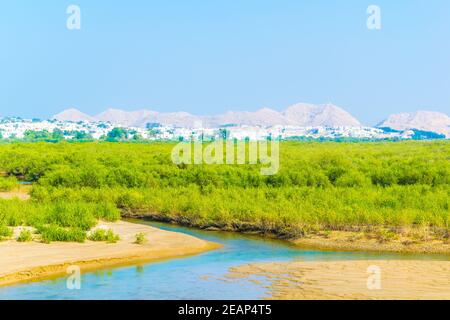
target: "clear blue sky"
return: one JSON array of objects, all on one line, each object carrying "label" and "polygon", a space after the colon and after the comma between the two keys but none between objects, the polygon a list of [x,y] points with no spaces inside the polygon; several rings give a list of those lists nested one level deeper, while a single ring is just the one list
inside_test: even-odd
[{"label": "clear blue sky", "polygon": [[[450,113],[450,0],[368,0],[146,0],[70,0],[12,0],[2,2],[0,12],[0,115],[18,115],[24,117],[48,117],[68,107],[75,107],[86,113],[95,114],[109,107],[131,110],[145,108],[161,111],[186,111],[197,114],[212,114],[230,110],[256,110],[264,106],[280,110],[295,102],[334,103],[343,107],[366,124],[374,124],[391,113],[427,109]],[[366,10],[369,4],[378,4],[382,11],[382,28],[379,32],[366,29]],[[66,9],[72,3],[81,7],[81,31],[66,30]]]}]

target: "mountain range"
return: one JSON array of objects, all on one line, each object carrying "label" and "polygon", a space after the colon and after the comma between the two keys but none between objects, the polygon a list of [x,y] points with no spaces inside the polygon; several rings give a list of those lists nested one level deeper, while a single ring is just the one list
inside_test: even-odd
[{"label": "mountain range", "polygon": [[[363,126],[358,120],[342,108],[332,104],[325,104],[317,105],[305,103],[300,103],[291,106],[280,112],[268,108],[264,108],[254,112],[238,111],[230,111],[222,114],[209,116],[195,115],[185,112],[173,112],[167,113],[148,110],[126,111],[118,109],[109,109],[95,116],[85,114],[76,109],[68,109],[54,116],[53,119],[68,121],[103,121],[125,126],[144,127],[149,123],[156,123],[181,127],[218,127],[228,125],[270,126],[279,125],[308,126],[349,126],[354,127]],[[400,130],[414,129],[439,133],[450,137],[450,118],[443,113],[428,111],[420,111],[412,113],[392,114],[385,120],[376,126]]]},{"label": "mountain range", "polygon": [[390,115],[386,120],[377,125],[380,127],[384,127],[402,131],[410,129],[416,129],[433,132],[446,135],[446,137],[450,137],[450,117],[443,113],[428,111],[418,111],[411,113],[403,113]]},{"label": "mountain range", "polygon": [[301,103],[289,107],[285,110],[281,112],[276,111],[268,108],[264,108],[254,112],[238,111],[230,111],[222,114],[209,116],[194,115],[184,112],[176,112],[166,113],[147,110],[129,111],[125,111],[118,109],[109,109],[95,116],[91,116],[83,113],[76,109],[68,109],[54,116],[53,119],[68,121],[101,121],[114,123],[126,126],[145,127],[147,123],[157,123],[182,127],[193,127],[201,124],[203,127],[216,127],[226,125],[232,125],[266,126],[281,125],[310,126],[361,126],[360,122],[343,109],[331,104],[317,105]]}]

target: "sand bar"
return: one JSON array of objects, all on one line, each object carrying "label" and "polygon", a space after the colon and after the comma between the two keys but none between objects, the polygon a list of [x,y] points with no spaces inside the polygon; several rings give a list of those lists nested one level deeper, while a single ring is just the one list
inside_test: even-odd
[{"label": "sand bar", "polygon": [[[202,240],[185,234],[170,232],[144,225],[121,221],[113,223],[102,222],[96,227],[111,229],[120,236],[120,241],[111,245],[105,242],[65,243],[54,242],[50,244],[36,242],[20,243],[15,240],[0,242],[0,286],[8,285],[19,282],[33,280],[65,274],[68,267],[72,265],[78,265],[82,271],[115,266],[131,264],[161,259],[180,257],[199,253],[218,248],[220,245]],[[134,244],[136,234],[141,232],[146,234],[147,241],[144,245]]]},{"label": "sand bar", "polygon": [[254,276],[261,276],[267,279],[270,283],[268,287],[271,299],[310,300],[320,299],[329,300],[364,300],[381,299],[398,300],[441,299],[450,300],[450,261],[422,261],[400,260],[378,261],[346,261],[304,262],[268,263],[246,265],[233,268],[230,271],[229,278],[250,278]]}]

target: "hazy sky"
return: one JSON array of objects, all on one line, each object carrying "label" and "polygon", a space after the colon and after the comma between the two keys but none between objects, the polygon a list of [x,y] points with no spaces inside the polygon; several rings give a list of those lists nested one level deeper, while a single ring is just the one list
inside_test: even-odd
[{"label": "hazy sky", "polygon": [[[426,109],[450,113],[450,0],[369,0],[132,0],[96,1],[90,0],[10,0],[3,1],[0,10],[0,115],[18,115],[24,117],[48,117],[68,107],[75,107],[86,113],[95,114],[109,107],[131,110],[145,108],[161,111],[186,111],[197,114],[212,114],[232,110],[255,110],[265,107],[281,110],[297,102],[325,103],[332,102],[342,107],[366,124],[374,124],[391,113]],[[381,7],[382,30],[368,30],[366,9],[371,3]],[[68,30],[66,9],[71,3],[81,7],[81,30]]]}]

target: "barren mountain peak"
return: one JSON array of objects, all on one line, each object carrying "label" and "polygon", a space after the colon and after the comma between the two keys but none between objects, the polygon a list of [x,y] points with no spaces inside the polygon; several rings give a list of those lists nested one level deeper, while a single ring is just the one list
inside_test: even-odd
[{"label": "barren mountain peak", "polygon": [[229,111],[222,114],[211,116],[196,116],[184,111],[176,112],[157,112],[145,109],[133,111],[126,111],[115,108],[109,108],[103,112],[93,117],[88,116],[81,113],[77,110],[66,110],[59,119],[76,120],[91,120],[106,121],[128,126],[132,126],[145,127],[147,123],[160,123],[164,125],[173,125],[183,127],[191,127],[197,123],[203,123],[204,126],[213,127],[229,124],[259,126],[287,125],[308,126],[360,126],[359,122],[344,110],[330,103],[322,105],[317,105],[306,103],[298,103],[289,107],[283,112],[279,112],[271,108],[265,107],[253,112],[245,111]]},{"label": "barren mountain peak", "polygon": [[407,112],[396,114],[392,114],[385,120],[378,125],[378,127],[388,127],[396,130],[419,129],[417,130],[429,131],[444,134],[448,137],[450,136],[450,118],[447,114],[439,112],[431,111],[421,110],[414,112]]},{"label": "barren mountain peak", "polygon": [[82,112],[75,108],[69,108],[53,116],[52,119],[54,119],[62,121],[75,121],[73,122],[82,121],[92,121],[93,119],[92,117]]}]

